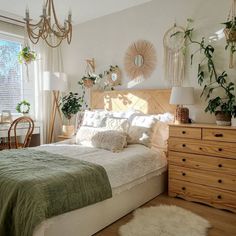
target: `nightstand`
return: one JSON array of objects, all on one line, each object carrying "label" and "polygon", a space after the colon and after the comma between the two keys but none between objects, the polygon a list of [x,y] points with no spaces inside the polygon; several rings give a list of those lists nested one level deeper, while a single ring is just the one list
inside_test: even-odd
[{"label": "nightstand", "polygon": [[66,136],[62,135],[60,135],[57,137],[58,141],[62,141],[73,138],[71,137]]},{"label": "nightstand", "polygon": [[236,213],[236,127],[219,126],[215,125],[199,124],[192,124],[174,125],[174,124],[169,126],[168,155],[168,171],[169,175],[168,188],[169,196],[180,197],[187,200],[201,202],[213,206],[217,208],[230,210]]}]

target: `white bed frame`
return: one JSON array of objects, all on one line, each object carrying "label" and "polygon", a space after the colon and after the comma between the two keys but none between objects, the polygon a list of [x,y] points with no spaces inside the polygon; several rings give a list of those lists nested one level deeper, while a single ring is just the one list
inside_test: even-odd
[{"label": "white bed frame", "polygon": [[[33,236],[89,236],[99,231],[140,206],[164,192],[166,184],[166,173],[154,177],[141,184],[137,185],[129,190],[122,192],[107,200],[67,213],[48,219],[37,227]],[[171,89],[146,89],[144,90],[131,90],[99,91],[92,91],[90,99],[90,107],[93,109],[105,109],[115,111],[133,109],[139,110],[145,113],[151,114],[155,114],[167,112],[174,113],[175,109],[175,106],[169,104]],[[160,148],[158,144],[152,143],[154,150],[155,147]]]},{"label": "white bed frame", "polygon": [[33,236],[88,236],[92,235],[101,230],[125,215],[164,192],[166,185],[166,171],[160,175],[152,178],[141,184],[137,185],[129,190],[120,193],[111,198],[101,202],[76,210],[51,218],[45,221],[36,228]]}]

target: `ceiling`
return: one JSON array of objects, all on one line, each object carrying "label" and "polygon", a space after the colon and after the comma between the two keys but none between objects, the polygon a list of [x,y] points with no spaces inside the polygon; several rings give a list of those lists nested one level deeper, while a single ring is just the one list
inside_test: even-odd
[{"label": "ceiling", "polygon": [[[59,20],[63,21],[68,14],[68,12],[71,8],[73,23],[78,24],[84,22],[100,17],[120,11],[152,0],[54,0],[54,3]],[[37,21],[42,13],[42,7],[44,0],[0,0],[1,9],[0,14],[9,16],[14,17],[19,17],[22,19],[24,16],[26,7],[28,6],[30,13],[31,18]]]}]

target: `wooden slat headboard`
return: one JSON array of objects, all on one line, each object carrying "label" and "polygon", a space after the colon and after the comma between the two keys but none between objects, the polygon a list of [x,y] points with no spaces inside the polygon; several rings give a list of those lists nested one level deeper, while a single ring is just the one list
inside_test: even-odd
[{"label": "wooden slat headboard", "polygon": [[145,89],[141,90],[126,90],[104,91],[91,91],[90,104],[91,109],[104,109],[112,111],[116,111],[127,110],[132,108],[143,112],[146,114],[155,114],[168,112],[173,113],[175,112],[175,106],[169,104],[169,100],[171,91],[170,89]]}]

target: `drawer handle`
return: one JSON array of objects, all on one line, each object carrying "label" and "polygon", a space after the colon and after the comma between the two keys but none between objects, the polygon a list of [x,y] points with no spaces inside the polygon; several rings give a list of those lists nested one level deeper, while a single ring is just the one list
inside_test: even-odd
[{"label": "drawer handle", "polygon": [[186,176],[186,173],[182,173],[182,176]]},{"label": "drawer handle", "polygon": [[223,137],[223,134],[215,134],[215,137]]},{"label": "drawer handle", "polygon": [[218,183],[222,183],[222,180],[220,179],[219,178]]},{"label": "drawer handle", "polygon": [[182,131],[182,134],[186,134],[186,131]]},{"label": "drawer handle", "polygon": [[220,152],[224,150],[221,148],[219,148],[218,151],[220,151]]},{"label": "drawer handle", "polygon": [[186,147],[186,144],[182,144],[182,147]]},{"label": "drawer handle", "polygon": [[218,199],[222,199],[222,196],[220,195],[217,196]]},{"label": "drawer handle", "polygon": [[199,146],[199,150],[202,150],[201,146],[200,148]]},{"label": "drawer handle", "polygon": [[184,158],[181,160],[184,162],[186,162],[186,159]]},{"label": "drawer handle", "polygon": [[185,191],[187,189],[184,187],[182,187],[182,190]]},{"label": "drawer handle", "polygon": [[221,164],[218,165],[219,169],[220,168],[224,166]]}]

